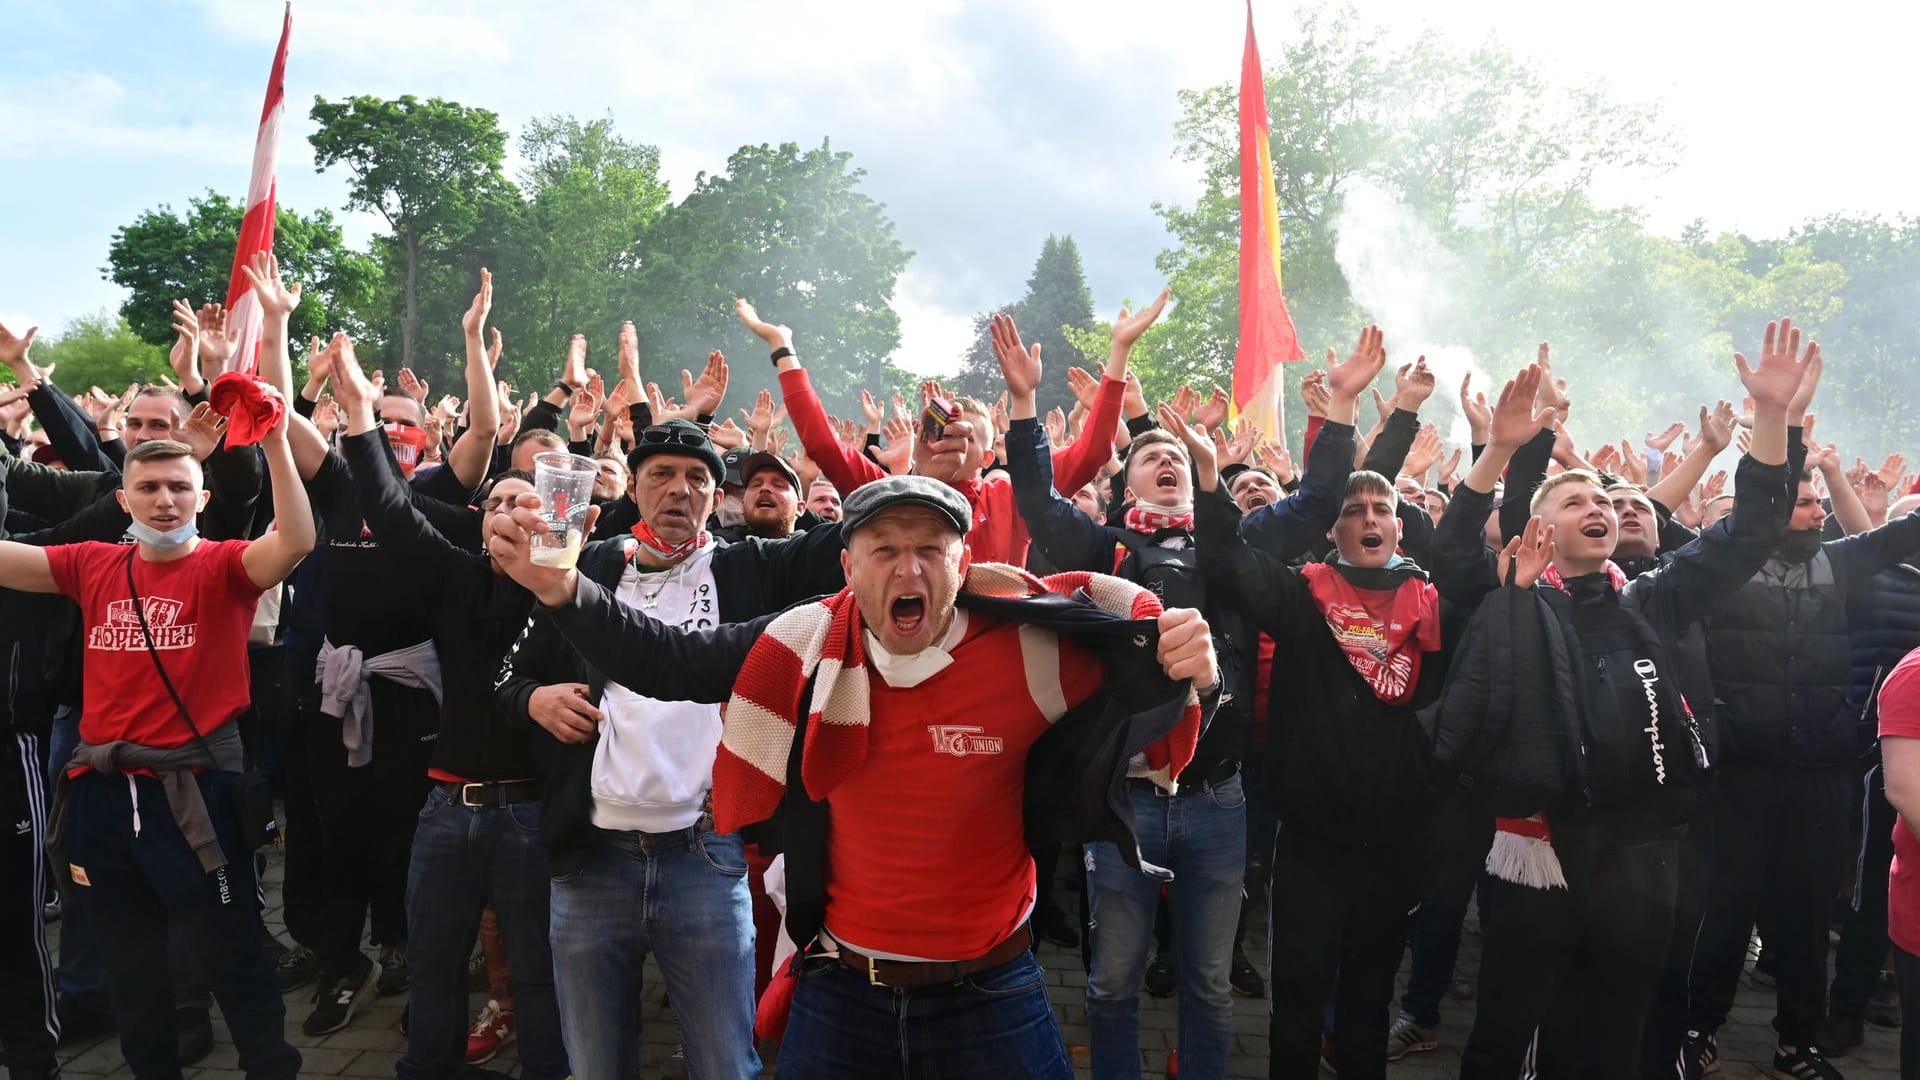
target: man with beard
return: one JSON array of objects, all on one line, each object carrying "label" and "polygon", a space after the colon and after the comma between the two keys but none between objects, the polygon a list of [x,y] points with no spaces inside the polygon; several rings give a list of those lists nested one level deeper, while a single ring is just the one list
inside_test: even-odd
[{"label": "man with beard", "polygon": [[785,539],[822,519],[809,513],[804,515],[800,503],[800,481],[792,466],[777,454],[767,451],[750,452],[738,460],[740,525],[715,530],[718,536],[733,543],[752,536],[775,540]]},{"label": "man with beard", "polygon": [[1848,846],[1853,766],[1865,746],[1849,698],[1851,682],[1849,630],[1872,610],[1872,578],[1920,548],[1920,510],[1858,535],[1822,543],[1826,514],[1809,473],[1802,470],[1804,411],[1792,416],[1794,484],[1785,540],[1746,585],[1714,606],[1708,638],[1723,753],[1711,811],[1717,827],[1707,897],[1689,980],[1688,1034],[1679,1063],[1684,1078],[1697,1078],[1717,1057],[1715,1034],[1730,1010],[1756,917],[1764,919],[1776,983],[1778,1048],[1774,1073],[1799,1080],[1836,1080],[1840,1075],[1815,1042],[1826,1015],[1827,926],[1833,891]]}]

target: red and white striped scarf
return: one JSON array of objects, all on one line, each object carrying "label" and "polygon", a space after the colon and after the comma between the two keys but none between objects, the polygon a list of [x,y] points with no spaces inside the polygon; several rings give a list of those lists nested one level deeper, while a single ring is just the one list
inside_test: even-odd
[{"label": "red and white striped scarf", "polygon": [[[800,769],[809,797],[821,800],[865,761],[871,720],[863,620],[850,588],[834,596],[788,610],[769,624],[746,658],[723,712],[723,732],[714,767],[714,826],[723,833],[770,817],[781,802],[803,692],[811,678],[814,690],[807,706],[809,728]],[[1014,566],[977,562],[969,568],[961,590],[972,595],[1005,598],[1037,597],[1049,593],[1070,596],[1084,590],[1100,608],[1127,619],[1156,618],[1162,610],[1158,596],[1138,585],[1105,575],[1077,572],[1040,579]],[[1186,707],[1176,731],[1145,750],[1152,780],[1164,790],[1174,790],[1174,778],[1191,758],[1199,734],[1200,712],[1197,695],[1189,689]]]}]

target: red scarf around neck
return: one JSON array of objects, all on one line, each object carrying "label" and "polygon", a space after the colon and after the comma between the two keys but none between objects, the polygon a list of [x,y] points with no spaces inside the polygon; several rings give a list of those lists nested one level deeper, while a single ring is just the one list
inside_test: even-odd
[{"label": "red scarf around neck", "polygon": [[1166,509],[1135,504],[1127,509],[1125,515],[1125,527],[1129,530],[1149,535],[1164,529],[1178,529],[1190,531],[1193,527],[1194,515],[1190,507]]},{"label": "red scarf around neck", "polygon": [[662,559],[671,563],[683,560],[708,541],[708,532],[701,530],[687,540],[677,544],[671,543],[662,538],[643,520],[633,525],[631,532],[641,546]]},{"label": "red scarf around neck", "polygon": [[1392,594],[1391,614],[1385,627],[1370,613],[1362,590],[1353,585],[1333,564],[1310,562],[1302,571],[1313,597],[1336,641],[1357,673],[1369,684],[1378,699],[1387,705],[1404,705],[1413,698],[1424,654],[1441,648],[1438,596],[1432,584],[1416,576],[1404,580]]},{"label": "red scarf around neck", "polygon": [[[1613,588],[1616,592],[1623,590],[1628,582],[1626,575],[1613,561],[1608,560],[1603,568],[1607,574]],[[1549,564],[1543,572],[1540,581],[1564,592],[1568,591],[1563,577],[1555,565]]]}]

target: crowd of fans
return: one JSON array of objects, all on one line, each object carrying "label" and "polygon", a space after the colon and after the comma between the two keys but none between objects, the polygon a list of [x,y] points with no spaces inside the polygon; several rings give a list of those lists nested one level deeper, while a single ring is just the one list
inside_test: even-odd
[{"label": "crowd of fans", "polygon": [[[115,1029],[131,1075],[169,1079],[208,1052],[216,1001],[248,1077],[297,1076],[286,1006],[313,1037],[344,1029],[370,995],[407,995],[400,1078],[459,1077],[515,1041],[524,1077],[623,1080],[639,1074],[642,963],[657,960],[692,1076],[757,1077],[772,1046],[781,1077],[1072,1076],[1033,945],[1039,937],[1082,951],[1093,1076],[1141,1075],[1140,994],[1177,999],[1172,1075],[1225,1076],[1236,992],[1267,1008],[1271,1076],[1382,1078],[1388,1062],[1432,1050],[1472,896],[1485,937],[1460,1077],[1698,1078],[1719,1068],[1718,1043],[1758,929],[1761,975],[1777,988],[1775,1077],[1832,1080],[1868,1022],[1902,1029],[1903,1077],[1920,1077],[1920,547],[1920,490],[1896,455],[1876,470],[1812,438],[1821,350],[1782,318],[1697,421],[1582,453],[1566,430],[1578,383],[1540,354],[1503,386],[1458,387],[1471,444],[1450,449],[1420,413],[1437,388],[1424,359],[1398,365],[1365,430],[1359,405],[1389,364],[1378,327],[1304,380],[1305,443],[1294,449],[1233,425],[1221,390],[1149,404],[1127,360],[1168,299],[1118,317],[1104,370],[1070,372],[1076,406],[1039,415],[1040,354],[1003,315],[990,328],[1007,391],[991,404],[924,383],[917,402],[862,393],[860,417],[829,416],[788,330],[739,301],[736,315],[768,348],[781,390],[727,413],[728,360],[716,351],[673,399],[642,379],[631,323],[604,378],[577,335],[551,388],[521,399],[497,377],[487,272],[465,318],[465,401],[362,368],[346,335],[313,342],[304,386],[295,386],[285,327],[301,296],[266,256],[247,269],[264,319],[256,376],[235,374],[238,331],[218,305],[175,304],[174,379],[113,393],[63,390],[31,357],[32,331],[0,333],[14,387],[0,395],[0,599],[9,754],[0,787],[16,820],[0,942],[0,1042],[14,1078],[58,1076],[58,1043]],[[572,456],[592,462],[592,508],[565,518],[547,479]],[[261,921],[263,848],[283,843],[285,942]],[[1249,958],[1247,923],[1265,917],[1268,956]],[[57,964],[42,918],[60,917]]]}]

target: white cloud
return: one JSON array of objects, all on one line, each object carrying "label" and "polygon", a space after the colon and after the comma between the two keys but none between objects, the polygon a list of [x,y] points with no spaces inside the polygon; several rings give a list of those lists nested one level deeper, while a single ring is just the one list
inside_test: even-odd
[{"label": "white cloud", "polygon": [[893,359],[898,366],[919,376],[951,375],[959,369],[959,358],[970,346],[974,336],[972,312],[956,309],[942,300],[939,282],[910,267],[898,280],[892,306],[901,320],[902,342]]}]

